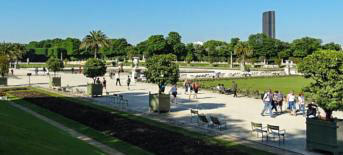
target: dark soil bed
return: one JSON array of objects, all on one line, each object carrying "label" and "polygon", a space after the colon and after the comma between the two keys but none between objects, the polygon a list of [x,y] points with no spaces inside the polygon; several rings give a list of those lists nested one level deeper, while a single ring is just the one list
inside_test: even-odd
[{"label": "dark soil bed", "polygon": [[162,155],[171,154],[175,155],[182,154],[216,154],[220,155],[227,154],[238,154],[236,155],[247,154],[240,151],[240,150],[228,148],[220,145],[207,143],[206,140],[194,138],[153,126],[134,120],[129,119],[122,116],[91,107],[76,103],[71,101],[56,97],[52,97],[38,92],[12,92],[13,95],[24,98],[24,100],[53,112],[57,113],[63,116],[81,123],[92,128],[120,139],[129,143],[140,147],[155,154],[164,154]]}]

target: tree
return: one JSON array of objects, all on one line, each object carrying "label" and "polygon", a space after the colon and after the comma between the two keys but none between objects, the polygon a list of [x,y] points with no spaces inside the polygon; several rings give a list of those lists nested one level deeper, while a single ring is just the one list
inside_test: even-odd
[{"label": "tree", "polygon": [[303,73],[305,78],[309,78],[312,79],[312,83],[308,86],[303,89],[308,94],[310,99],[312,99],[325,111],[326,115],[326,119],[328,120],[332,119],[332,112],[338,110],[343,111],[343,52],[339,51],[321,50],[308,56],[300,63],[298,68],[299,72]]},{"label": "tree", "polygon": [[[223,47],[224,49],[227,44],[225,42],[221,41],[214,40],[210,40],[206,42],[203,45],[204,49],[205,48],[207,52],[207,58],[208,58],[207,60],[211,63],[212,63],[219,59],[217,58],[221,56],[220,53],[220,49],[221,51]],[[221,53],[226,53],[224,52],[223,52]]]},{"label": "tree", "polygon": [[271,38],[266,35],[262,33],[257,33],[259,34],[254,34],[249,36],[248,43],[254,52],[254,55],[252,55],[256,58],[263,57],[266,59],[276,56],[278,51],[276,49],[276,40],[272,38]]},{"label": "tree", "polygon": [[105,63],[101,60],[95,58],[91,58],[87,60],[84,66],[83,74],[87,77],[93,79],[95,85],[96,79],[97,77],[105,75],[106,71],[106,67]]},{"label": "tree", "polygon": [[101,31],[91,31],[89,35],[88,35],[83,39],[81,44],[80,47],[81,49],[85,49],[87,50],[89,49],[94,50],[94,58],[97,58],[97,54],[100,48],[109,47],[109,42],[106,35]]},{"label": "tree", "polygon": [[55,74],[63,68],[64,68],[64,66],[63,61],[54,57],[51,57],[46,63],[47,65],[47,69],[48,67],[49,71],[53,71],[54,73]]},{"label": "tree", "polygon": [[164,35],[153,35],[148,38],[144,44],[145,48],[144,55],[147,57],[156,55],[165,54],[167,53],[167,43],[163,36]]},{"label": "tree", "polygon": [[108,57],[123,56],[121,57],[127,56],[128,48],[132,46],[127,42],[127,40],[123,38],[119,38],[121,39],[111,39],[110,42],[111,42],[109,47],[107,48],[103,48],[103,50],[101,52]]},{"label": "tree", "polygon": [[245,64],[246,58],[251,57],[253,55],[253,51],[249,44],[246,42],[239,42],[235,47],[234,49],[235,53],[240,60],[241,64],[241,70],[244,71],[245,71]]},{"label": "tree", "polygon": [[7,73],[8,75],[9,69],[9,61],[8,57],[4,55],[0,55],[0,74],[3,78]]},{"label": "tree", "polygon": [[[146,65],[147,71],[145,72],[148,82],[154,83],[158,85],[158,86],[170,84],[175,84],[178,82],[179,76],[179,68],[177,64],[172,61],[175,61],[177,56],[170,54],[166,55],[157,55],[150,58],[146,61]],[[161,93],[161,90],[158,91]]]},{"label": "tree", "polygon": [[302,58],[306,57],[306,56],[311,54],[315,51],[319,49],[320,49],[321,45],[321,40],[319,39],[307,37],[305,37],[303,38],[294,40],[291,45],[291,48],[293,52],[293,56]]},{"label": "tree", "polygon": [[173,46],[177,44],[181,43],[181,39],[182,37],[180,36],[178,32],[169,32],[168,37],[167,35],[166,40],[168,44],[169,45]]},{"label": "tree", "polygon": [[14,61],[18,60],[22,58],[26,51],[25,46],[21,44],[17,43],[7,43],[3,42],[5,43],[0,43],[0,54],[7,56],[9,59],[9,61]]},{"label": "tree", "polygon": [[240,40],[237,36],[236,38],[233,38],[231,39],[229,44],[228,45],[228,49],[230,53],[230,68],[233,68],[233,61],[234,49],[236,45],[240,42]]},{"label": "tree", "polygon": [[327,50],[332,50],[341,51],[342,49],[340,44],[336,44],[333,42],[325,44],[322,46],[322,49]]}]

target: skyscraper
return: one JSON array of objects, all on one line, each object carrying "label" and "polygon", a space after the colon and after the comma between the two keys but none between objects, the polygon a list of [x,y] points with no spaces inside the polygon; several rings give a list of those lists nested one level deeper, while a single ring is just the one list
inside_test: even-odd
[{"label": "skyscraper", "polygon": [[262,25],[263,23],[262,30],[263,28],[263,33],[272,38],[275,38],[275,11],[266,11],[268,12],[264,12],[263,14]]}]

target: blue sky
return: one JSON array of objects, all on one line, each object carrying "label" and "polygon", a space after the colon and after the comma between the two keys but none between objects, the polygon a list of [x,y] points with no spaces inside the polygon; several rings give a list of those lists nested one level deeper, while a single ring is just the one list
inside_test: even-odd
[{"label": "blue sky", "polygon": [[262,28],[261,21],[263,11],[276,10],[276,37],[281,40],[287,41],[291,41],[300,37],[309,36],[320,38],[325,42],[333,42],[343,44],[343,0],[97,0],[2,0],[0,7],[0,41],[26,43],[33,40],[37,40],[57,38],[74,37],[81,39],[92,30],[102,30],[105,34],[111,38],[125,38],[131,43],[135,44],[144,40],[151,35],[158,34],[166,35],[171,31],[178,31],[182,36],[184,42],[204,41],[212,39],[218,40],[229,41],[233,37],[239,37],[245,41],[250,34],[260,33]]}]

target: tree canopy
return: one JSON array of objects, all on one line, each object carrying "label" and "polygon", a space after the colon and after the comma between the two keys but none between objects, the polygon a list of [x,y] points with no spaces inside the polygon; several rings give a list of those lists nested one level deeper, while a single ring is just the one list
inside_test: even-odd
[{"label": "tree canopy", "polygon": [[145,72],[148,82],[154,83],[160,86],[160,85],[175,84],[178,82],[179,76],[179,68],[177,64],[172,61],[176,61],[176,56],[172,54],[167,54],[169,55],[157,55],[152,57],[147,60],[146,65],[147,70]]},{"label": "tree canopy", "polygon": [[50,71],[54,72],[54,74],[64,68],[64,65],[62,61],[61,60],[54,57],[52,57],[46,62],[47,66],[47,67],[49,70]]},{"label": "tree canopy", "polygon": [[89,58],[86,62],[84,66],[83,74],[87,77],[93,79],[95,85],[96,79],[97,77],[102,76],[106,74],[106,64],[101,60],[94,58]]},{"label": "tree canopy", "polygon": [[88,35],[83,39],[81,44],[80,47],[82,49],[90,50],[94,50],[94,58],[97,58],[97,54],[100,48],[104,48],[109,47],[110,42],[109,41],[106,35],[101,31],[91,31],[89,35]]},{"label": "tree canopy", "polygon": [[8,57],[4,55],[0,55],[0,74],[3,78],[7,73],[8,75],[9,69],[9,59]]},{"label": "tree canopy", "polygon": [[324,50],[320,50],[308,56],[300,63],[298,68],[300,73],[301,72],[304,74],[305,78],[309,78],[314,81],[308,86],[304,88],[304,91],[308,93],[309,97],[315,101],[326,113],[326,118],[331,119],[332,112],[338,110],[343,111],[343,51]]}]

